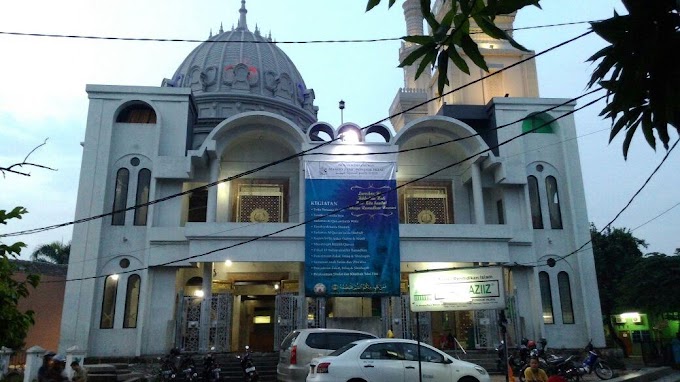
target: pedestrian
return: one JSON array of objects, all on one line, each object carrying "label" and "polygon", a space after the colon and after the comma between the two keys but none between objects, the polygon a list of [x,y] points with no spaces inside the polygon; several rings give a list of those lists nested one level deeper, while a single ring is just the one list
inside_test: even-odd
[{"label": "pedestrian", "polygon": [[394,334],[391,326],[388,330],[387,334],[387,338],[394,338]]},{"label": "pedestrian", "polygon": [[47,375],[47,382],[68,382],[68,378],[65,371],[66,364],[66,360],[64,356],[60,354],[56,354],[52,359]]},{"label": "pedestrian", "polygon": [[50,369],[52,359],[56,354],[56,353],[49,351],[43,357],[43,361],[41,366],[38,371],[37,378],[38,382],[47,382],[48,380],[48,373]]},{"label": "pedestrian", "polygon": [[73,371],[72,382],[87,382],[87,373],[86,369],[82,367],[79,363],[79,359],[76,358],[70,365]]}]

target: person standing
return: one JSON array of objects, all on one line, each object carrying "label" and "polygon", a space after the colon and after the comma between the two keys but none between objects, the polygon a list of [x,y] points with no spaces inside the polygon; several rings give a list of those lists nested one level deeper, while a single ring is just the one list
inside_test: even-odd
[{"label": "person standing", "polygon": [[525,368],[524,374],[526,382],[548,382],[548,377],[545,371],[539,368],[539,361],[537,357],[531,357],[529,363],[529,367]]}]

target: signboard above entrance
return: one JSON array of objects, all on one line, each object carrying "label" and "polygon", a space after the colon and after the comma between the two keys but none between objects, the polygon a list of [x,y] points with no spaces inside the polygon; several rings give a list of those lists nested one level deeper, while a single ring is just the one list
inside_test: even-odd
[{"label": "signboard above entrance", "polygon": [[483,267],[475,268],[414,273],[409,275],[409,284],[411,311],[415,312],[499,309],[505,309],[505,300],[503,278],[503,271],[501,267]]}]

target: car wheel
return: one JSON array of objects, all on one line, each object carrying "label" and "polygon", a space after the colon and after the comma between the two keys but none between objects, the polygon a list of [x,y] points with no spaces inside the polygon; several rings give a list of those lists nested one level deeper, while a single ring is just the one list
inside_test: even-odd
[{"label": "car wheel", "polygon": [[476,378],[468,376],[467,376],[460,378],[458,382],[479,382]]}]

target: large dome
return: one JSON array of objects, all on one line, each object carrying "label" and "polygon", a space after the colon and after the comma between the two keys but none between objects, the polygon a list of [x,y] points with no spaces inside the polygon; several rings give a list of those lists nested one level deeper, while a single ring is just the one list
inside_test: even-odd
[{"label": "large dome", "polygon": [[195,101],[199,119],[224,119],[241,112],[252,111],[270,111],[288,118],[295,122],[304,129],[316,121],[317,108],[313,105],[314,91],[307,88],[302,77],[289,57],[268,37],[262,36],[257,28],[254,33],[247,28],[246,17],[245,0],[242,1],[238,26],[230,31],[223,31],[221,27],[219,33],[202,43],[189,54],[179,67],[172,78],[163,81],[163,86],[182,87],[191,87]]}]

